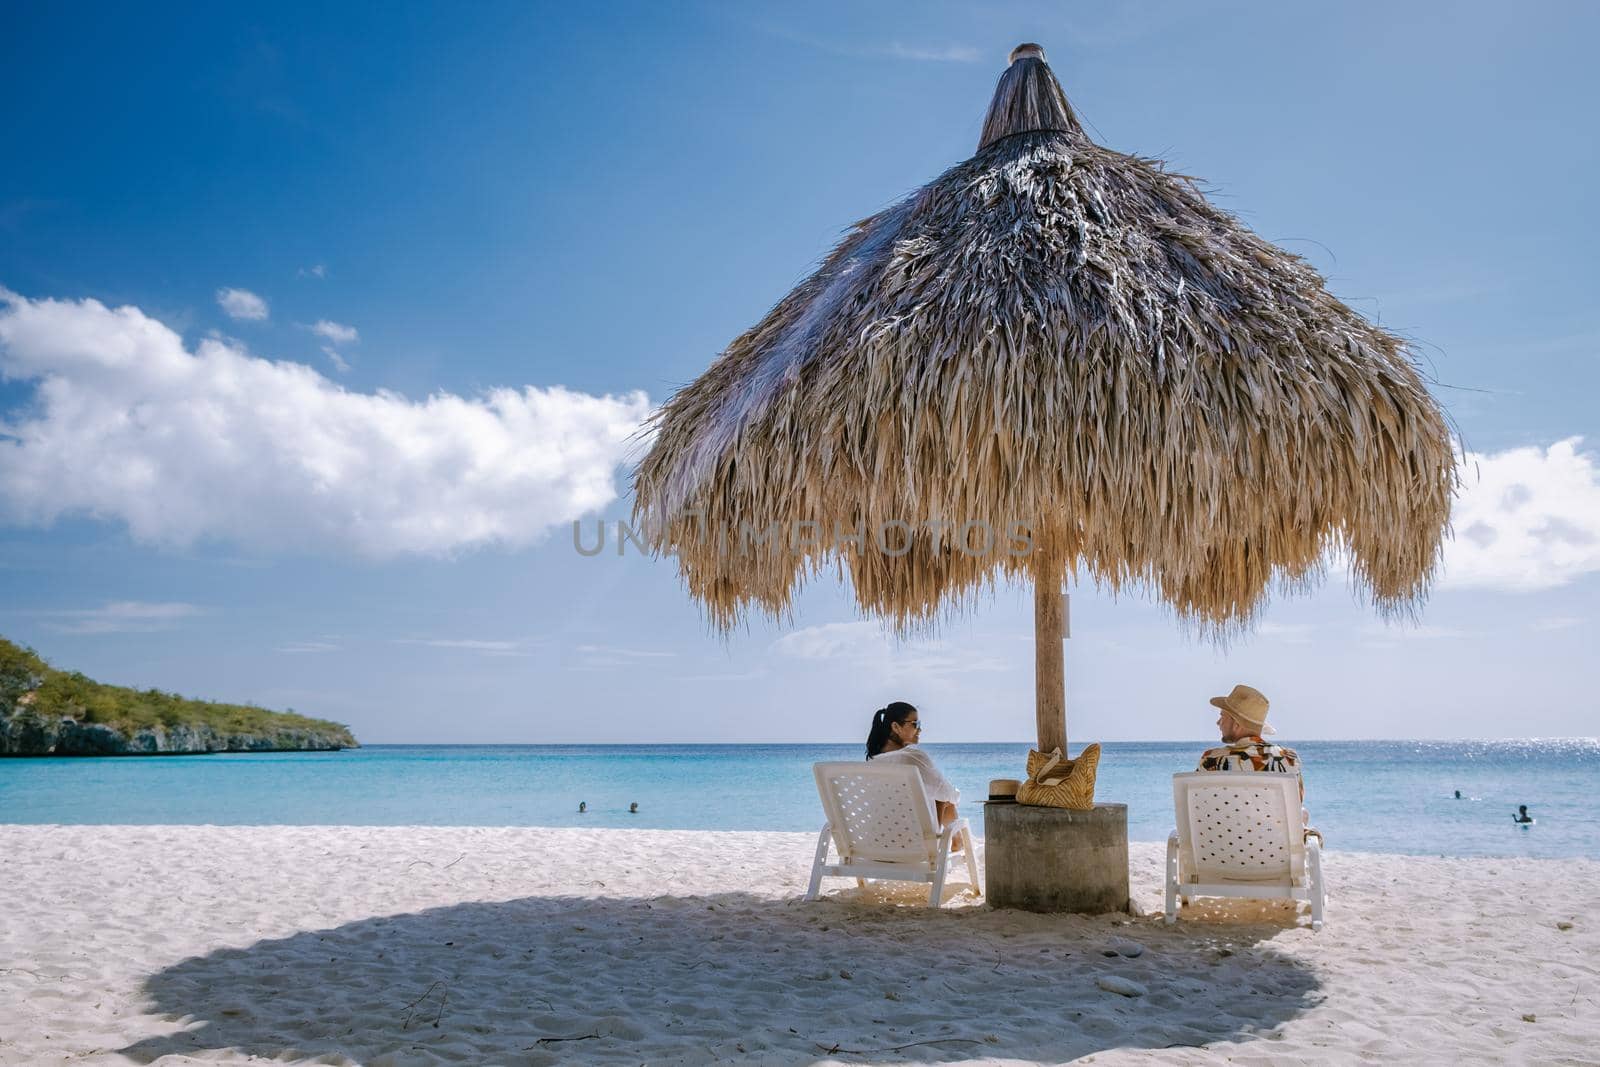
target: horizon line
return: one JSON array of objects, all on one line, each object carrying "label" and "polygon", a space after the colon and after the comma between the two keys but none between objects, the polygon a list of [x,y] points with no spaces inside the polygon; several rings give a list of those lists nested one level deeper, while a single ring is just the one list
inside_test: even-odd
[{"label": "horizon line", "polygon": [[[359,742],[360,747],[540,747],[754,747],[808,747],[863,744],[860,739],[837,741],[489,741],[467,742],[405,741]],[[1477,737],[1385,737],[1349,738],[1297,737],[1295,743],[1404,743],[1419,742],[1440,743],[1501,743],[1539,741],[1580,741],[1600,744],[1600,735],[1541,735],[1537,736]],[[1178,738],[1174,739],[1129,739],[1084,743],[1117,744],[1206,744],[1221,743],[1219,738]],[[1028,740],[944,741],[920,743],[927,745],[993,745],[997,746],[1028,745],[1032,747],[1037,743]]]}]

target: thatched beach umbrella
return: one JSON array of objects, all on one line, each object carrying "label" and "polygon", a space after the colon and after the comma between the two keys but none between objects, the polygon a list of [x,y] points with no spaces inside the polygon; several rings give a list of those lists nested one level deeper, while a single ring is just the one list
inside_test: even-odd
[{"label": "thatched beach umbrella", "polygon": [[635,474],[636,520],[655,550],[675,555],[689,590],[724,630],[754,607],[782,616],[801,581],[835,565],[852,584],[860,607],[904,631],[959,607],[998,578],[1030,578],[1036,586],[1039,745],[1065,748],[1060,584],[1069,571],[1114,592],[1133,585],[1153,591],[1182,618],[1219,635],[1247,624],[1273,587],[1298,587],[1317,577],[1329,552],[1343,552],[1355,583],[1382,611],[1405,610],[1426,594],[1448,521],[1455,471],[1448,426],[1401,341],[1326,292],[1323,278],[1300,257],[1273,246],[1206,201],[1192,180],[1088,139],[1037,45],[1022,45],[1000,79],[975,156],[852,229],[823,265],[658,411],[655,442]]}]

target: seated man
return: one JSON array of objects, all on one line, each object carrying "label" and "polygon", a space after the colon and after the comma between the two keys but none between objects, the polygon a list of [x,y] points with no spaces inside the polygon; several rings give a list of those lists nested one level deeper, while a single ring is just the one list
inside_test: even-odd
[{"label": "seated man", "polygon": [[[1263,735],[1276,732],[1266,722],[1269,705],[1267,698],[1254,688],[1240,684],[1226,696],[1213,697],[1209,702],[1221,710],[1217,723],[1224,745],[1208,749],[1201,755],[1197,770],[1202,771],[1226,771],[1290,773],[1300,776],[1301,768],[1297,754],[1291,749],[1265,741]],[[1304,799],[1304,779],[1300,783],[1300,795]]]}]

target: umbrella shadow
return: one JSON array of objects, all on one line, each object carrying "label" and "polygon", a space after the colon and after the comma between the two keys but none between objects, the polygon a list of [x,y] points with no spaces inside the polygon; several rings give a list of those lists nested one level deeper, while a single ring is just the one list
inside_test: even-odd
[{"label": "umbrella shadow", "polygon": [[[718,1059],[789,1065],[828,1059],[937,1061],[992,1058],[1063,1061],[1110,1048],[1171,1048],[1265,1036],[1320,1001],[1318,980],[1309,965],[1271,943],[1286,931],[1283,921],[1163,926],[1152,920],[1113,925],[1111,917],[1039,916],[974,907],[933,910],[827,899],[815,904],[743,893],[642,898],[544,897],[469,903],[361,920],[183,960],[148,977],[143,986],[153,1011],[185,1027],[120,1049],[138,1063],[221,1050],[266,1058],[328,1062],[710,1062]],[[1104,990],[1097,979],[1114,975],[1141,984],[1146,995],[1130,999]],[[1119,937],[1142,944],[1138,958],[1104,955]]]}]

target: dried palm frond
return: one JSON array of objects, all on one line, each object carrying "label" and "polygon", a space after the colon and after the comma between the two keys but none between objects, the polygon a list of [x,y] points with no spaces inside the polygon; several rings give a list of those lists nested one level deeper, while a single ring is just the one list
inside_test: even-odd
[{"label": "dried palm frond", "polygon": [[[836,564],[863,607],[903,629],[928,621],[1003,575],[1053,581],[1076,569],[1111,590],[1148,588],[1184,618],[1220,634],[1248,622],[1270,590],[1311,583],[1330,551],[1348,556],[1353,581],[1383,610],[1405,609],[1425,596],[1448,523],[1455,467],[1447,424],[1402,342],[1328,293],[1323,278],[1301,258],[1267,243],[1158,162],[1105,149],[1088,139],[1039,50],[1024,45],[1000,81],[977,154],[886,210],[857,224],[820,267],[657,412],[654,444],[635,473],[636,520],[655,550],[675,555],[690,591],[725,629],[752,607],[783,615],[799,582]],[[977,522],[1002,537],[1016,522],[1031,529],[1032,552],[970,552],[957,543],[964,525]]]}]

